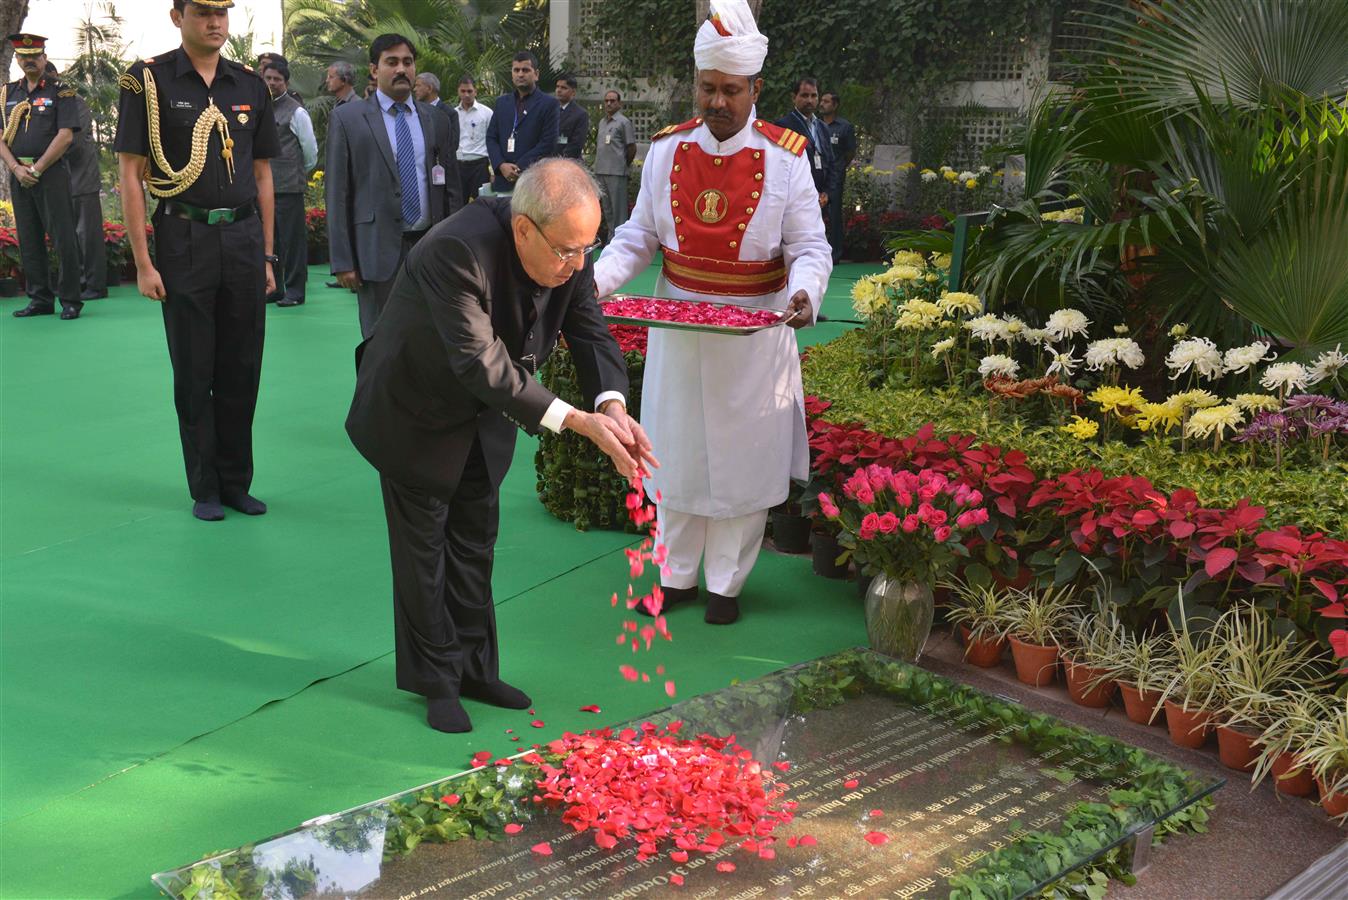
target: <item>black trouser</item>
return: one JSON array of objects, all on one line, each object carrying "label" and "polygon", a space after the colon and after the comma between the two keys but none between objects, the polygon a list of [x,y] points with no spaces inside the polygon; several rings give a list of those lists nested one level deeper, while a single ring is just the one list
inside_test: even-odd
[{"label": "black trouser", "polygon": [[429,697],[458,697],[462,679],[496,680],[500,672],[491,578],[499,520],[499,495],[489,476],[480,442],[474,441],[454,497],[447,503],[422,491],[380,476],[388,527],[393,580],[397,688]]},{"label": "black trouser", "polygon": [[827,237],[832,249],[832,256],[835,263],[839,262],[845,250],[845,219],[842,207],[843,185],[840,183],[836,190],[829,191],[829,200],[826,219]]},{"label": "black trouser", "polygon": [[163,315],[174,379],[174,394],[190,494],[196,501],[217,498],[220,494],[247,491],[253,476],[251,428],[257,399],[265,325],[265,282],[262,223],[256,215],[236,223],[213,225],[155,214],[156,262],[168,295],[163,304]]},{"label": "black trouser", "polygon": [[423,230],[414,232],[404,232],[401,244],[399,260],[393,276],[383,282],[363,281],[357,292],[359,321],[362,339],[367,339],[372,335],[375,325],[389,296],[398,272],[410,251],[427,231]]},{"label": "black trouser", "polygon": [[99,193],[93,192],[74,196],[74,205],[76,216],[76,232],[81,253],[83,293],[103,294],[107,289],[107,261],[102,209]]},{"label": "black trouser", "polygon": [[307,233],[303,193],[276,193],[275,198],[275,255],[280,256],[280,266],[274,273],[277,279],[277,293],[283,293],[286,300],[304,301],[307,275]]},{"label": "black trouser", "polygon": [[465,205],[469,200],[478,198],[481,186],[489,181],[489,158],[468,161],[458,160],[458,167],[463,198]]},{"label": "black trouser", "polygon": [[[80,308],[80,255],[76,231],[69,169],[65,160],[61,159],[44,172],[35,186],[26,189],[11,173],[10,187],[27,296],[34,305],[52,308],[58,295],[63,307]],[[49,234],[59,261],[59,281],[53,293],[46,242]]]}]

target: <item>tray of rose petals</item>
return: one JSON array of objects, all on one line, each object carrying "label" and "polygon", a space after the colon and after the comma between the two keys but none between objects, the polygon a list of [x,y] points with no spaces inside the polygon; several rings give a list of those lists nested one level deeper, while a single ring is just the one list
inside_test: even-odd
[{"label": "tray of rose petals", "polygon": [[791,315],[778,310],[727,303],[696,301],[623,294],[614,294],[598,300],[606,321],[613,323],[721,334],[746,335],[784,324]]}]

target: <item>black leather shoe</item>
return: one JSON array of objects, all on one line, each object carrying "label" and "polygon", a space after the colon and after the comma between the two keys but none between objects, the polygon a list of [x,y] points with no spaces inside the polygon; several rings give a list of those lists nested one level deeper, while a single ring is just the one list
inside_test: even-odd
[{"label": "black leather shoe", "polygon": [[263,515],[268,511],[265,503],[244,492],[226,492],[222,494],[222,504],[247,515],[254,516]]},{"label": "black leather shoe", "polygon": [[67,305],[61,310],[60,317],[63,320],[72,320],[80,317],[82,309],[82,305]]},{"label": "black leather shoe", "polygon": [[107,290],[97,291],[88,290],[82,293],[80,299],[83,302],[107,298],[108,294]]},{"label": "black leather shoe", "polygon": [[43,305],[35,302],[31,302],[24,308],[13,312],[13,316],[21,318],[54,314],[54,306],[50,305]]},{"label": "black leather shoe", "polygon": [[302,299],[296,299],[287,298],[277,301],[277,307],[290,307],[302,305],[306,302]]},{"label": "black leather shoe", "polygon": [[219,501],[214,499],[195,501],[192,512],[195,517],[204,521],[219,521],[225,519],[225,513]]},{"label": "black leather shoe", "polygon": [[464,678],[460,687],[460,696],[507,709],[527,709],[532,705],[532,701],[524,692],[501,680],[485,681],[479,682]]},{"label": "black leather shoe", "polygon": [[[663,601],[660,615],[666,614],[674,605],[691,602],[697,599],[699,595],[699,588],[695,586],[688,588],[672,588],[662,586]],[[634,610],[638,614],[649,617],[653,617],[651,612],[647,608],[645,603],[639,603]]]},{"label": "black leather shoe", "polygon": [[728,597],[709,591],[707,608],[703,620],[710,624],[725,625],[731,624],[738,620],[740,613],[737,598]]},{"label": "black leather shoe", "polygon": [[325,287],[330,288],[341,288],[342,286],[339,282],[333,281],[329,281],[324,283]]}]

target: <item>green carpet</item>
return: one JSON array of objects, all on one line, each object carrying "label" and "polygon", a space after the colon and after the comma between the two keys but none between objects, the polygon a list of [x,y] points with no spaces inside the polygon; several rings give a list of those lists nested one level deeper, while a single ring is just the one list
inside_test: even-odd
[{"label": "green carpet", "polygon": [[[503,728],[528,724],[519,714],[474,707],[475,735],[450,739],[424,727],[419,699],[393,690],[386,540],[376,478],[347,442],[341,426],[351,389],[357,311],[351,294],[321,287],[327,273],[314,267],[306,307],[268,310],[268,339],[256,427],[257,493],[273,507],[267,517],[200,524],[189,514],[158,307],[124,286],[75,321],[10,319],[23,300],[0,301],[0,810],[0,897],[145,896],[151,872],[458,770],[474,748],[508,749]],[[605,598],[624,581],[623,534],[579,533],[547,516],[534,496],[533,441],[524,438],[505,488],[495,581],[506,674],[533,691],[546,736],[629,717],[667,703],[658,686],[626,684],[615,675],[623,656],[611,643],[617,616]],[[746,593],[746,618],[734,628],[709,629],[693,609],[678,612],[664,659],[685,697],[856,643],[864,634],[851,588],[807,577],[808,560],[765,555]],[[829,293],[825,314],[850,318],[846,296],[851,279],[873,267],[840,267]],[[835,335],[846,325],[828,322],[800,334],[802,345]],[[586,702],[605,707],[598,718],[575,711]],[[651,271],[630,288],[649,290]]]}]

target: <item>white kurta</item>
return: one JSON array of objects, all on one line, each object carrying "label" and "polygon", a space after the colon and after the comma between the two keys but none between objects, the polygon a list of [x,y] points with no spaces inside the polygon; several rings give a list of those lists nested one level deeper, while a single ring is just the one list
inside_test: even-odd
[{"label": "white kurta", "polygon": [[[719,519],[738,517],[784,502],[791,478],[807,478],[808,458],[798,349],[794,331],[784,325],[748,336],[727,336],[651,328],[643,385],[642,420],[662,465],[653,475],[648,490],[659,490],[668,509]],[[764,150],[763,195],[739,243],[738,259],[754,261],[782,256],[789,275],[783,291],[756,297],[719,297],[686,291],[658,278],[657,296],[728,302],[784,310],[796,291],[805,290],[817,315],[832,267],[832,257],[808,161],[772,143],[754,128],[752,118],[743,130],[724,143],[716,141],[705,124],[653,142],[643,167],[641,186],[631,218],[620,227],[594,267],[600,296],[616,291],[649,265],[661,245],[679,249],[671,207],[670,174],[677,145],[694,140],[709,155],[731,155],[748,147]]]}]

